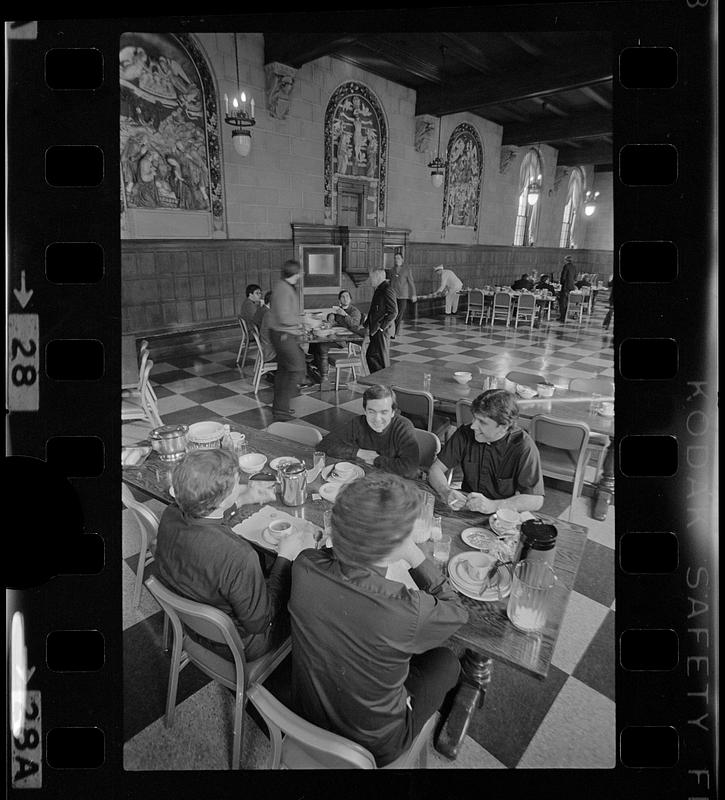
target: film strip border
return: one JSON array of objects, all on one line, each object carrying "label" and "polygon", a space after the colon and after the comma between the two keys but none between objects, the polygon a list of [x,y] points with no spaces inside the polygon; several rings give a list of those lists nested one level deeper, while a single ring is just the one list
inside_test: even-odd
[{"label": "film strip border", "polygon": [[[12,790],[35,787],[52,797],[103,790],[117,780],[121,767],[122,663],[117,560],[120,548],[117,387],[120,370],[120,258],[118,218],[118,102],[115,60],[120,26],[77,23],[21,23],[9,25],[8,142],[9,338],[7,435],[12,499],[26,513],[11,553],[7,618],[11,621],[12,691],[9,783]],[[617,502],[617,767],[588,788],[593,796],[714,797],[716,664],[716,393],[715,328],[717,291],[714,242],[713,11],[705,0],[651,5],[643,16],[629,3],[600,23],[613,29],[617,64],[615,69],[616,433],[614,449]],[[547,779],[557,786],[577,785],[578,777],[558,772]],[[186,30],[213,30],[208,20],[186,21]],[[144,777],[127,775],[122,781],[139,788]]]}]

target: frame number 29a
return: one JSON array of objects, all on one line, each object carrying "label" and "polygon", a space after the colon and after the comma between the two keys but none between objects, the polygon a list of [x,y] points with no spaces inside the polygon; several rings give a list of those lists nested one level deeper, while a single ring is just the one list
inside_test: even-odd
[{"label": "frame number 29a", "polygon": [[37,314],[10,314],[8,329],[8,403],[10,411],[37,411],[39,407],[39,318]]}]

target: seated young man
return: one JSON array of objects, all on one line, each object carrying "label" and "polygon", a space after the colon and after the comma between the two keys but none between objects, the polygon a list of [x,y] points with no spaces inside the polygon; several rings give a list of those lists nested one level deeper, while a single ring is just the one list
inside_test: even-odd
[{"label": "seated young man", "polygon": [[[332,510],[332,547],[302,552],[293,566],[292,591],[289,604],[292,632],[292,694],[297,712],[314,724],[354,740],[372,752],[381,768],[405,751],[430,716],[434,713],[457,683],[460,666],[454,653],[442,645],[469,618],[466,609],[446,579],[413,541],[412,528],[421,507],[417,486],[395,475],[379,473],[351,482],[340,491]],[[385,577],[388,564],[403,559],[409,566],[409,572],[420,591],[412,590]]]},{"label": "seated young man", "polygon": [[[257,659],[280,644],[289,634],[289,620],[286,608],[290,590],[291,564],[301,549],[312,545],[310,537],[297,531],[286,538],[279,545],[279,552],[266,583],[257,553],[245,539],[232,531],[230,517],[238,505],[269,502],[274,499],[274,484],[259,487],[256,482],[240,487],[237,460],[231,452],[221,449],[201,449],[189,452],[173,471],[172,482],[176,503],[165,508],[158,530],[155,558],[161,580],[172,590],[190,599],[215,606],[232,617],[245,647],[245,655],[248,660]],[[226,645],[214,643],[190,631],[190,636],[229,660],[233,657]]]},{"label": "seated young man", "polygon": [[462,490],[470,493],[465,508],[480,513],[492,513],[503,507],[521,511],[535,511],[542,507],[544,496],[544,487],[539,452],[529,434],[517,426],[518,408],[514,395],[506,391],[496,389],[483,392],[472,402],[473,423],[459,427],[443,447],[429,472],[428,480],[439,496],[449,503],[453,496],[447,482],[446,470],[459,465],[463,472]]},{"label": "seated young man", "polygon": [[511,286],[512,290],[531,290],[534,284],[527,273],[523,273],[520,278],[513,282]]},{"label": "seated young man", "polygon": [[348,290],[341,290],[338,295],[338,305],[332,307],[332,313],[328,314],[327,318],[328,322],[332,322],[336,325],[347,328],[355,332],[361,332],[362,313],[357,307],[352,304],[351,295]]},{"label": "seated young man", "polygon": [[419,467],[419,450],[411,421],[396,413],[395,394],[389,386],[374,385],[367,388],[363,395],[364,414],[357,417],[328,433],[317,446],[318,450],[341,459],[358,458],[370,465],[409,478],[417,477]]},{"label": "seated young man", "polygon": [[246,297],[242,304],[240,311],[240,316],[244,319],[248,326],[255,324],[259,324],[260,319],[259,314],[260,308],[262,304],[263,298],[261,287],[256,284],[249,284],[246,288]]}]

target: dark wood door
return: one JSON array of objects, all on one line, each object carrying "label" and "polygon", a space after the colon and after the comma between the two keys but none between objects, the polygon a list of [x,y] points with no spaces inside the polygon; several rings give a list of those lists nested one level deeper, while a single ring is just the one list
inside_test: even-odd
[{"label": "dark wood door", "polygon": [[338,224],[343,226],[356,227],[361,226],[362,222],[362,205],[363,195],[351,192],[340,192],[338,195]]}]

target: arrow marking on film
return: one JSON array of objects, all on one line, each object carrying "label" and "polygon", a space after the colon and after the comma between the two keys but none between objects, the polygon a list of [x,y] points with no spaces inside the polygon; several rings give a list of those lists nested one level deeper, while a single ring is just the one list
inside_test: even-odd
[{"label": "arrow marking on film", "polygon": [[25,277],[25,270],[21,270],[21,286],[19,290],[15,289],[13,290],[16,297],[22,308],[24,309],[30,300],[33,294],[33,290],[26,290]]}]

